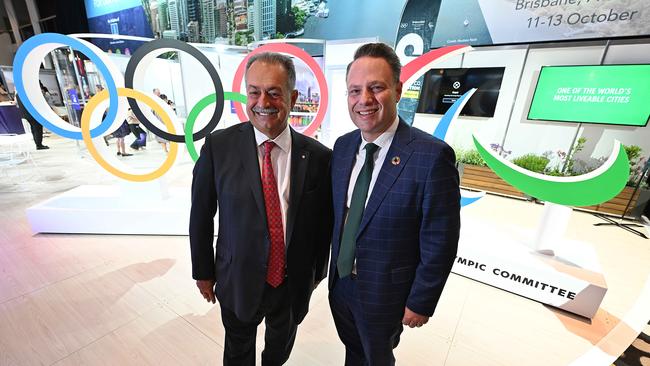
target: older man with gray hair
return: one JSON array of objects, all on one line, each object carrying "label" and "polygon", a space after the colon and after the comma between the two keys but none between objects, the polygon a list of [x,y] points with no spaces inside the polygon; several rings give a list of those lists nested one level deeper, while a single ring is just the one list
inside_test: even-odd
[{"label": "older man with gray hair", "polygon": [[[292,59],[276,53],[261,53],[250,58],[246,66],[247,111],[250,121],[213,133],[207,137],[194,170],[190,224],[190,236],[193,277],[201,295],[209,302],[219,301],[225,330],[224,365],[255,365],[255,340],[258,325],[264,320],[266,328],[262,365],[281,365],[288,359],[296,337],[297,326],[305,317],[312,291],[325,276],[332,227],[331,186],[329,170],[331,151],[316,141],[295,132],[286,122],[298,95],[295,87],[295,71]],[[214,245],[214,218],[218,208],[220,212],[215,254]]]}]

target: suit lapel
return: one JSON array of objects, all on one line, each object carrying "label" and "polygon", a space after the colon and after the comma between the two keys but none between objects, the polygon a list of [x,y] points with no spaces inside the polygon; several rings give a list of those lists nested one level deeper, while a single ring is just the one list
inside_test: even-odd
[{"label": "suit lapel", "polygon": [[[359,229],[357,236],[363,231],[375,213],[388,192],[393,185],[405,166],[413,151],[408,145],[412,139],[410,127],[405,122],[400,119],[399,125],[373,188],[371,195],[364,211],[361,223]],[[393,158],[398,158],[399,163],[393,164]]]},{"label": "suit lapel", "polygon": [[239,144],[237,145],[242,147],[240,156],[243,169],[244,169],[246,178],[250,186],[254,198],[262,217],[266,217],[264,202],[262,191],[260,170],[256,144],[252,125],[249,123],[242,123],[239,129]]},{"label": "suit lapel", "polygon": [[292,129],[290,129],[292,138],[291,161],[290,189],[289,206],[286,225],[287,235],[286,234],[287,245],[290,245],[297,212],[302,196],[309,159],[310,152],[306,148],[305,137],[297,133]]},{"label": "suit lapel", "polygon": [[[341,145],[343,150],[340,156],[336,156],[335,159],[340,159],[340,164],[337,160],[332,162],[332,166],[337,168],[333,170],[333,185],[334,189],[333,194],[333,201],[335,205],[334,210],[335,217],[341,217],[341,225],[343,225],[349,184],[352,170],[354,164],[357,151],[361,142],[361,137],[360,133],[352,135],[350,143],[342,143]],[[338,243],[334,243],[333,244],[338,245]]]}]

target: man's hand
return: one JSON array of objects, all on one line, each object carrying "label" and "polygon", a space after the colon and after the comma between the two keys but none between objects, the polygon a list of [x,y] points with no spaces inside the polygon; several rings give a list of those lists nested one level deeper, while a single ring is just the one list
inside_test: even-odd
[{"label": "man's hand", "polygon": [[205,298],[207,302],[211,302],[214,304],[216,301],[214,290],[215,281],[213,280],[197,280],[196,283],[197,286],[200,291],[201,295]]},{"label": "man's hand", "polygon": [[407,307],[405,307],[405,311],[403,319],[402,324],[411,327],[409,328],[420,327],[428,322],[429,318],[428,316],[421,315],[416,313],[412,311]]}]

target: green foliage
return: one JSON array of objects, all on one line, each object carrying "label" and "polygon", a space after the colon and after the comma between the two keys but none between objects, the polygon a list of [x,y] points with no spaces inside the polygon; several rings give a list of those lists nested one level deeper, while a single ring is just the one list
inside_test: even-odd
[{"label": "green foliage", "polygon": [[243,31],[237,32],[235,34],[235,44],[241,46],[245,46],[250,43],[254,41],[253,33],[252,29],[247,31]]},{"label": "green foliage", "polygon": [[284,34],[280,32],[276,32],[276,34],[271,38],[276,39],[284,39],[285,37],[285,35]]},{"label": "green foliage", "polygon": [[178,52],[176,51],[171,51],[163,53],[156,58],[158,58],[170,60],[178,60]]},{"label": "green foliage", "polygon": [[542,173],[546,175],[560,177],[565,176],[557,167],[551,169],[547,169]]},{"label": "green foliage", "polygon": [[580,137],[577,142],[573,147],[566,158],[566,164],[562,172],[566,175],[570,175],[573,171],[575,160],[575,154],[583,150],[587,139],[583,137]]},{"label": "green foliage", "polygon": [[630,173],[629,178],[627,184],[629,186],[635,186],[642,177],[641,176],[646,163],[646,159],[641,156],[643,149],[636,145],[623,145],[629,161],[630,165]]},{"label": "green foliage", "polygon": [[303,28],[304,28],[304,24],[305,24],[309,15],[308,13],[303,10],[299,9],[296,5],[291,8],[291,15],[294,21],[295,29],[295,30],[299,30]]},{"label": "green foliage", "polygon": [[549,159],[543,156],[532,154],[528,154],[521,156],[514,159],[512,161],[514,164],[525,169],[538,173],[543,173],[546,167],[549,162]]},{"label": "green foliage", "polygon": [[477,150],[473,149],[467,150],[455,149],[456,157],[457,162],[466,164],[471,165],[484,166],[488,166]]},{"label": "green foliage", "polygon": [[641,155],[642,150],[639,146],[635,145],[623,145],[624,148],[630,162],[630,163],[634,162],[638,161],[637,160]]}]

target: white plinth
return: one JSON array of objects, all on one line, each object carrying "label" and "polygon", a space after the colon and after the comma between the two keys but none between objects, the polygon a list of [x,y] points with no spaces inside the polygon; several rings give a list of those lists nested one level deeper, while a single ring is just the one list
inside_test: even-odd
[{"label": "white plinth", "polygon": [[155,235],[188,235],[190,204],[190,188],[167,188],[159,181],[149,183],[126,183],[111,186],[83,185],[49,199],[27,209],[27,217],[33,233],[72,233],[95,234],[132,234]]},{"label": "white plinth", "polygon": [[607,286],[594,250],[587,243],[562,239],[553,246],[555,256],[542,255],[530,247],[530,243],[535,240],[533,230],[523,231],[515,229],[503,232],[491,225],[463,217],[461,236],[457,257],[452,272],[528,298],[549,305],[589,318],[593,318],[601,303],[607,290]]}]

